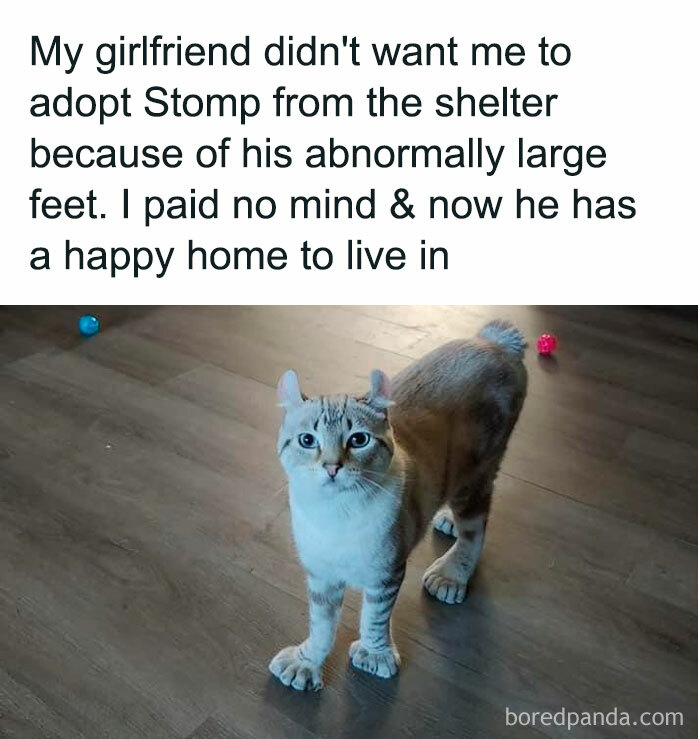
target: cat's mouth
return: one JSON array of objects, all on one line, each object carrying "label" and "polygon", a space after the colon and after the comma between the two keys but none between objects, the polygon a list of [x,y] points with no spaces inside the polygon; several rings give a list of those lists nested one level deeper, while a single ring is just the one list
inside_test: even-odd
[{"label": "cat's mouth", "polygon": [[353,480],[345,478],[340,480],[337,476],[333,478],[327,477],[327,479],[322,482],[321,487],[329,492],[341,492],[353,487]]},{"label": "cat's mouth", "polygon": [[347,486],[347,480],[339,480],[337,476],[332,478],[328,476],[323,483],[323,487],[328,487],[335,488],[339,489]]}]

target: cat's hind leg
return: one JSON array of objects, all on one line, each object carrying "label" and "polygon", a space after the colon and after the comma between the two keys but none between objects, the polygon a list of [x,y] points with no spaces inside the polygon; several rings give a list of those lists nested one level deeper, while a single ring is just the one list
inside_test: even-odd
[{"label": "cat's hind leg", "polygon": [[432,523],[434,529],[448,536],[456,536],[454,525],[454,518],[451,510],[448,505],[440,508],[433,518]]},{"label": "cat's hind leg", "polygon": [[456,540],[450,549],[428,567],[423,577],[423,585],[428,592],[439,600],[448,604],[461,603],[465,599],[468,582],[476,568],[483,547],[485,524],[485,516],[481,515],[468,519],[455,519],[454,525]]},{"label": "cat's hind leg", "polygon": [[462,491],[450,501],[450,509],[452,516],[452,534],[456,539],[451,548],[428,567],[423,577],[423,584],[428,593],[443,602],[450,604],[461,603],[465,598],[468,583],[476,568],[484,545],[485,530],[493,485],[493,475],[488,475],[483,482]]}]

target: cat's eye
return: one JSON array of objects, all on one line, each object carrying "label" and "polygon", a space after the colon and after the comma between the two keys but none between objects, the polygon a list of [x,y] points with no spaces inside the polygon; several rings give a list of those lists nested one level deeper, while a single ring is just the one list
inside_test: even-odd
[{"label": "cat's eye", "polygon": [[298,439],[300,446],[307,449],[311,449],[317,447],[317,442],[316,438],[313,434],[309,433],[303,433],[299,435]]},{"label": "cat's eye", "polygon": [[348,445],[353,448],[360,448],[364,447],[368,445],[370,440],[370,435],[365,432],[355,432],[349,437],[348,441]]}]

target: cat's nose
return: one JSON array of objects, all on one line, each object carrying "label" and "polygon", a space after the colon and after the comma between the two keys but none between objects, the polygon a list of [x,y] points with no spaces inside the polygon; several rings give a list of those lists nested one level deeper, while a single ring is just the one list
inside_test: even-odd
[{"label": "cat's nose", "polygon": [[342,465],[338,463],[330,464],[327,463],[323,465],[331,479],[334,479]]}]

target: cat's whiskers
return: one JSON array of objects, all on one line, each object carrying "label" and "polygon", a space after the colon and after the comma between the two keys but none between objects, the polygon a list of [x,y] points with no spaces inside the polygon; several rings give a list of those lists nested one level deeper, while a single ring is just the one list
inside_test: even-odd
[{"label": "cat's whiskers", "polygon": [[407,474],[401,475],[392,475],[385,472],[379,472],[367,469],[361,471],[360,476],[370,475],[369,476],[375,475],[379,480],[394,481],[399,483],[402,485],[409,483],[415,482],[415,478]]},{"label": "cat's whiskers", "polygon": [[381,472],[369,469],[364,469],[360,471],[360,476],[368,475],[371,476],[375,476],[380,479],[393,480],[403,480],[404,478],[398,475],[392,475],[386,472]]},{"label": "cat's whiskers", "polygon": [[370,479],[366,478],[362,479],[362,478],[358,482],[358,486],[362,488],[364,484],[368,484],[372,488],[388,495],[393,496],[398,492],[399,496],[401,491],[393,490],[389,489]]}]

